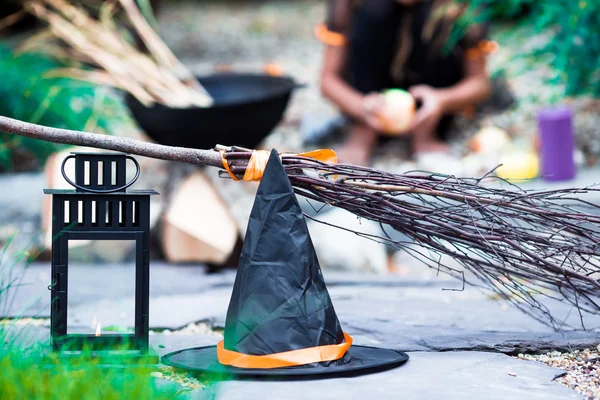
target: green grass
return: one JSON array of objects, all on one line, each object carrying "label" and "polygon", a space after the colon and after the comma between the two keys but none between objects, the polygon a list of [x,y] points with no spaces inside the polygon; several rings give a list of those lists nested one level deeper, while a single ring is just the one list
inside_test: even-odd
[{"label": "green grass", "polygon": [[[118,367],[101,365],[99,359],[92,357],[91,352],[83,351],[81,357],[65,359],[49,352],[49,343],[37,341],[28,332],[29,326],[17,324],[17,319],[0,324],[0,399],[13,400],[62,400],[151,399],[173,399],[180,398],[179,387],[174,383],[162,380],[160,385],[147,366],[121,361]],[[9,254],[14,235],[0,251],[0,315],[5,315],[10,308],[14,293],[22,284],[23,271],[35,257],[26,251]],[[114,364],[111,360],[104,359],[104,364]]]},{"label": "green grass", "polygon": [[0,399],[60,400],[79,399],[85,400],[136,399],[176,399],[180,394],[176,384],[157,384],[157,380],[152,376],[150,369],[130,365],[126,368],[101,366],[96,359],[84,354],[81,358],[65,360],[54,356],[46,356],[37,349],[24,349],[13,343],[0,350]]},{"label": "green grass", "polygon": [[[159,371],[156,366],[137,364],[133,361],[115,357],[111,359],[104,356],[101,360],[92,356],[91,351],[84,351],[77,357],[64,358],[50,352],[48,339],[40,341],[30,334],[35,332],[30,326],[17,324],[18,320],[4,321],[0,325],[0,400],[89,400],[186,399],[188,390],[172,381],[188,382],[190,378],[172,370],[163,368]],[[8,255],[12,239],[0,251],[0,319],[10,307],[11,300],[22,283],[23,270],[36,257],[26,252]],[[210,380],[206,379],[201,382],[200,387],[210,384]],[[158,379],[161,375],[169,380]]]},{"label": "green grass", "polygon": [[12,306],[12,301],[14,298],[14,293],[19,287],[23,285],[23,279],[25,270],[35,256],[26,251],[19,252],[15,254],[9,255],[9,249],[17,234],[13,234],[6,242],[0,252],[0,318],[8,313]]}]

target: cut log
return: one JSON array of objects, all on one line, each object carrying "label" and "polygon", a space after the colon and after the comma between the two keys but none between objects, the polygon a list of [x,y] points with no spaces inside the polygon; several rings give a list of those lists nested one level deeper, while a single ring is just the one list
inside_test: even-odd
[{"label": "cut log", "polygon": [[238,228],[225,203],[202,172],[198,171],[186,178],[173,195],[163,219],[162,238],[163,253],[169,262],[200,262],[221,265],[227,261],[234,250],[239,234]]}]

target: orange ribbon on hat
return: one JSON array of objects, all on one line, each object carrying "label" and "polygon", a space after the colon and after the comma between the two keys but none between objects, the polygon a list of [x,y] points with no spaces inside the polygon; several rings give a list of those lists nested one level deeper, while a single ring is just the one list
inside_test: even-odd
[{"label": "orange ribbon on hat", "polygon": [[344,340],[341,344],[319,346],[283,352],[264,355],[251,355],[228,350],[224,348],[224,341],[220,341],[217,345],[217,354],[219,363],[239,368],[268,369],[304,365],[319,362],[333,361],[342,358],[351,346],[353,341],[351,336],[344,332]]},{"label": "orange ribbon on hat", "polygon": [[[245,181],[260,181],[269,158],[271,152],[264,150],[254,150],[249,160],[244,174],[242,180]],[[320,149],[296,154],[295,155],[309,158],[323,162],[330,163],[337,163],[338,159],[336,153],[331,149]],[[222,163],[224,168],[235,182],[240,180],[232,172],[225,157],[224,152],[221,152]]]}]

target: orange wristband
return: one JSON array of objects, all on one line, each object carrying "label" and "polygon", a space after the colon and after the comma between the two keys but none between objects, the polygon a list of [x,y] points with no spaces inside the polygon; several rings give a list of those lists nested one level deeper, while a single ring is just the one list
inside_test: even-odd
[{"label": "orange wristband", "polygon": [[339,33],[335,32],[329,30],[324,23],[316,25],[315,31],[315,35],[318,40],[327,45],[331,46],[338,47],[342,46],[346,44],[346,40],[345,36]]},{"label": "orange wristband", "polygon": [[498,50],[499,46],[497,42],[493,41],[484,40],[479,42],[477,46],[466,50],[466,57],[469,59],[477,59],[483,57],[487,54],[491,54],[496,52]]}]

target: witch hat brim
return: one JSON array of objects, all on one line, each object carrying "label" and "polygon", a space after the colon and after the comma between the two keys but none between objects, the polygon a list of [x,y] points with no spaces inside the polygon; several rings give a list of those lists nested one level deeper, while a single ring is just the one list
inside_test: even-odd
[{"label": "witch hat brim", "polygon": [[307,226],[293,189],[277,152],[273,150],[265,169],[251,213],[225,323],[224,338],[218,345],[184,350],[163,356],[163,363],[183,369],[200,372],[224,373],[237,376],[273,376],[295,378],[343,376],[368,373],[398,366],[407,361],[408,355],[394,350],[352,345],[352,338],[343,331],[327,289]]},{"label": "witch hat brim", "polygon": [[223,365],[218,361],[216,346],[207,346],[181,350],[168,354],[162,358],[161,363],[177,368],[200,373],[224,374],[234,377],[260,378],[277,377],[284,379],[314,379],[340,377],[346,377],[379,372],[397,367],[405,363],[410,358],[407,354],[395,350],[355,345],[351,345],[346,354],[351,358],[348,363],[339,365],[324,363],[316,363],[309,366],[304,366],[264,369],[239,368]]}]

